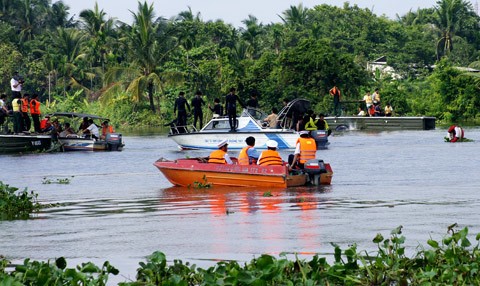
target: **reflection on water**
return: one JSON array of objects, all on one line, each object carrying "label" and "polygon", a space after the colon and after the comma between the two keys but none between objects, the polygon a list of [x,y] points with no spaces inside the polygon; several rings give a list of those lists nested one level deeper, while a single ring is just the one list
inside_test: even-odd
[{"label": "reflection on water", "polygon": [[[469,129],[466,134],[477,141],[471,143],[449,144],[443,142],[444,134],[441,130],[369,133],[349,132],[330,138],[330,148],[319,152],[319,157],[332,164],[334,175],[331,186],[293,188],[289,189],[258,189],[228,188],[194,189],[173,187],[152,164],[159,157],[173,159],[188,156],[192,157],[207,156],[209,151],[179,152],[176,143],[152,130],[148,136],[128,135],[124,137],[127,146],[123,152],[34,154],[19,156],[0,156],[2,180],[10,185],[37,191],[41,203],[60,203],[58,207],[43,209],[33,220],[0,222],[0,254],[19,262],[26,257],[45,260],[65,255],[70,264],[93,260],[100,264],[107,259],[125,275],[133,277],[139,262],[154,251],[163,251],[169,260],[180,259],[206,267],[221,259],[247,261],[263,253],[278,255],[283,252],[310,256],[316,253],[332,254],[331,241],[345,247],[356,242],[359,249],[375,250],[376,246],[370,241],[379,231],[386,237],[393,228],[403,224],[407,249],[415,249],[419,243],[424,244],[430,236],[437,238],[445,233],[448,225],[457,222],[461,227],[468,226],[473,234],[480,232],[478,157],[480,146],[480,129]],[[72,180],[68,185],[41,184],[44,177],[51,179],[68,177]]]}]

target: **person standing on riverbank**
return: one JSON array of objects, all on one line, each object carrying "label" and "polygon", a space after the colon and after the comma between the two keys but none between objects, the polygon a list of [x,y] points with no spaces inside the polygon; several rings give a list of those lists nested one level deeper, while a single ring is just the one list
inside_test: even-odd
[{"label": "person standing on riverbank", "polygon": [[334,86],[334,87],[329,90],[329,94],[334,97],[333,98],[334,106],[333,110],[334,116],[338,117],[339,116],[341,115],[341,106],[340,102],[341,98],[341,93],[339,88],[335,85]]}]

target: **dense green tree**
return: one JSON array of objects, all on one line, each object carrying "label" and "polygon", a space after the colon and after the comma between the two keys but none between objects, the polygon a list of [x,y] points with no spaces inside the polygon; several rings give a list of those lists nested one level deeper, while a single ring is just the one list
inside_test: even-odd
[{"label": "dense green tree", "polygon": [[439,31],[440,36],[437,45],[437,58],[439,59],[444,56],[448,56],[453,50],[453,44],[458,32],[462,31],[462,25],[468,15],[468,11],[473,9],[470,3],[464,0],[439,0],[435,8],[436,16],[434,23]]}]

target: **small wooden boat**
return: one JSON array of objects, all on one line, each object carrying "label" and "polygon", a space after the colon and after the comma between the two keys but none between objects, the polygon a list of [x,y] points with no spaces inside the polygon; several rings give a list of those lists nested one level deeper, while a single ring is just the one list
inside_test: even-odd
[{"label": "small wooden boat", "polygon": [[[171,160],[167,160],[162,158],[153,163],[173,185],[186,187],[198,184],[211,184],[215,186],[258,187],[267,187],[282,188],[300,186],[311,184],[315,184],[330,185],[333,173],[330,164],[325,163],[321,160],[311,160],[307,171],[301,171],[289,172],[287,166],[274,166],[214,164],[206,162],[205,158],[194,158]],[[233,158],[234,163],[237,160]]]},{"label": "small wooden boat", "polygon": [[[123,151],[124,143],[122,139],[122,134],[118,133],[108,133],[105,139],[95,139],[76,134],[71,134],[64,136],[60,135],[56,138],[60,144],[60,148],[64,151]],[[75,122],[85,117],[93,119],[97,122],[107,120],[109,119],[100,116],[89,114],[66,112],[57,112],[48,115],[53,117],[69,119],[78,126],[79,122]]]},{"label": "small wooden boat", "polygon": [[52,139],[51,135],[22,134],[24,133],[15,135],[13,134],[0,135],[0,153],[16,153],[29,152],[42,151],[49,150],[52,145]]}]

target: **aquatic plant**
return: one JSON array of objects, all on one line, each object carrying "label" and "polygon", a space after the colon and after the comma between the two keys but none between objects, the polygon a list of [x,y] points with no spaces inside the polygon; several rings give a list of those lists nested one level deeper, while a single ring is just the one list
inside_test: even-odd
[{"label": "aquatic plant", "polygon": [[[46,177],[44,177],[42,181],[42,184],[70,184],[71,180],[70,178],[62,178],[50,179]],[[75,176],[71,176],[72,179]]]},{"label": "aquatic plant", "polygon": [[212,185],[210,182],[209,184],[205,175],[204,175],[202,179],[203,179],[203,182],[194,181],[193,184],[193,188],[196,189],[207,189],[212,187]]},{"label": "aquatic plant", "polygon": [[8,273],[0,268],[0,285],[99,285],[101,286],[106,285],[110,274],[116,275],[120,272],[115,267],[111,266],[109,262],[105,262],[101,268],[90,262],[79,265],[74,268],[67,268],[67,263],[65,258],[61,257],[55,260],[55,263],[34,261],[27,259],[24,260],[23,264],[15,266],[15,270],[10,273]]},{"label": "aquatic plant", "polygon": [[37,201],[37,194],[32,191],[28,192],[26,187],[23,191],[18,191],[18,188],[12,187],[0,181],[0,219],[14,219],[18,218],[23,219],[28,218],[30,214],[40,209],[41,205]]},{"label": "aquatic plant", "polygon": [[[446,235],[439,241],[432,239],[427,240],[428,248],[420,246],[412,258],[406,257],[404,244],[406,239],[402,234],[402,225],[391,231],[389,239],[378,233],[373,240],[379,249],[375,252],[358,251],[355,244],[343,250],[337,244],[331,244],[334,248],[333,263],[329,264],[327,258],[316,255],[309,261],[300,259],[289,260],[283,252],[278,259],[266,253],[242,265],[236,261],[222,261],[211,267],[205,269],[176,260],[169,264],[164,253],[157,251],[147,257],[146,262],[140,262],[135,281],[121,282],[121,286],[148,285],[480,285],[479,267],[480,263],[479,234],[474,238],[478,241],[473,248],[468,236],[468,227],[456,232],[456,224],[449,227]],[[27,259],[12,271],[7,273],[6,268],[9,262],[0,257],[0,285],[106,285],[109,274],[118,275],[118,270],[107,262],[100,268],[91,263],[84,263],[74,269],[67,269],[65,258],[57,259],[53,265],[48,262],[31,262]]]}]

